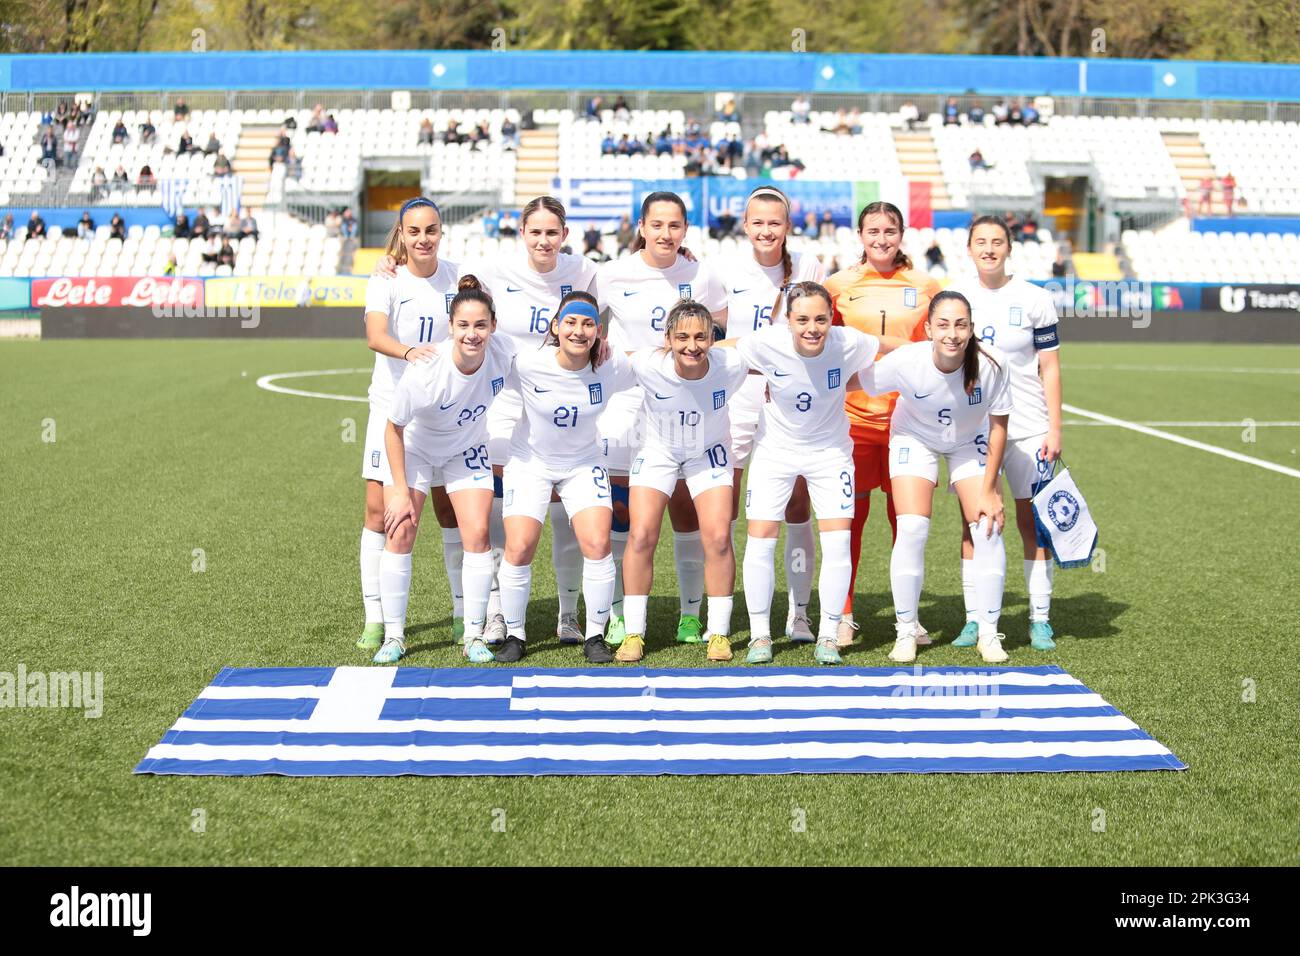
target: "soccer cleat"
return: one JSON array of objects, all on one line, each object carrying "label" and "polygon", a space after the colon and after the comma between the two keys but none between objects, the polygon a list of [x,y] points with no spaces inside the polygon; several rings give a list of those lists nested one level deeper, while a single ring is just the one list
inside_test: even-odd
[{"label": "soccer cleat", "polygon": [[475,637],[468,640],[464,647],[464,655],[471,663],[490,663],[496,660],[494,654],[481,637]]},{"label": "soccer cleat", "polygon": [[618,648],[615,659],[621,662],[633,662],[640,661],[644,655],[644,641],[642,635],[636,634],[627,634]]},{"label": "soccer cleat", "polygon": [[978,639],[977,647],[985,663],[1005,663],[1010,657],[1001,645],[1001,640],[1005,638],[1005,634],[992,634],[983,636]]},{"label": "soccer cleat", "polygon": [[504,641],[507,635],[507,626],[504,616],[499,613],[492,616],[485,625],[482,639],[485,644],[492,645],[499,644]]},{"label": "soccer cleat", "polygon": [[360,638],[356,641],[356,647],[363,650],[377,650],[383,643],[385,628],[382,622],[366,623]]},{"label": "soccer cleat", "polygon": [[817,642],[814,652],[814,660],[820,664],[835,665],[842,664],[842,659],[837,641],[829,638]]},{"label": "soccer cleat", "polygon": [[915,638],[918,646],[928,646],[932,644],[932,641],[927,630],[921,624],[918,619],[916,622],[916,629]]},{"label": "soccer cleat", "polygon": [[406,648],[403,638],[389,637],[384,640],[382,645],[372,658],[372,663],[383,664],[390,664],[398,662],[406,654]]},{"label": "soccer cleat", "polygon": [[506,663],[513,663],[519,661],[526,654],[526,641],[510,634],[495,651],[494,658],[497,662]]},{"label": "soccer cleat", "polygon": [[846,615],[837,623],[837,630],[836,643],[838,647],[848,647],[852,645],[855,639],[854,634],[859,628],[852,618]]},{"label": "soccer cleat", "polygon": [[1057,645],[1053,639],[1054,633],[1050,623],[1046,621],[1035,621],[1030,623],[1030,638],[1031,646],[1037,650],[1054,650]]},{"label": "soccer cleat", "polygon": [[752,664],[770,663],[773,659],[772,642],[770,638],[756,638],[749,642],[745,663]]},{"label": "soccer cleat", "polygon": [[978,637],[978,622],[972,620],[966,622],[958,636],[952,642],[952,646],[961,648],[972,647],[976,645]]},{"label": "soccer cleat", "polygon": [[615,660],[614,655],[607,643],[598,635],[587,639],[583,643],[583,653],[586,660],[591,663],[609,663]]},{"label": "soccer cleat", "polygon": [[611,616],[606,633],[605,643],[612,647],[617,647],[622,644],[626,636],[626,629],[623,617],[619,616]]},{"label": "soccer cleat", "polygon": [[707,659],[713,661],[728,661],[732,659],[733,655],[730,641],[726,635],[716,634],[710,634],[708,638]]},{"label": "soccer cleat", "polygon": [[799,644],[813,643],[816,639],[811,629],[810,622],[805,612],[800,611],[789,615],[785,633],[792,643]]},{"label": "soccer cleat", "polygon": [[574,645],[584,643],[583,633],[578,623],[576,614],[561,614],[558,619],[556,634],[561,645]]},{"label": "soccer cleat", "polygon": [[900,663],[910,663],[915,661],[917,654],[917,645],[915,633],[915,623],[907,625],[897,625],[897,634],[894,646],[888,655],[890,660]]},{"label": "soccer cleat", "polygon": [[458,645],[463,645],[464,641],[465,625],[463,617],[453,617],[453,641]]},{"label": "soccer cleat", "polygon": [[676,640],[680,643],[703,643],[705,640],[702,623],[698,617],[691,615],[681,615],[677,629]]}]

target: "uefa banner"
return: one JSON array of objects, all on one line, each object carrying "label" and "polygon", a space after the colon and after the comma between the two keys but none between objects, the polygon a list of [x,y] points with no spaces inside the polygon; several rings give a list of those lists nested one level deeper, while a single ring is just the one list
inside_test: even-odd
[{"label": "uefa banner", "polygon": [[262,307],[295,307],[318,306],[362,309],[365,303],[366,277],[348,276],[333,276],[309,278],[286,276],[273,277],[244,277],[207,279],[205,293],[207,305],[215,307],[257,306]]}]

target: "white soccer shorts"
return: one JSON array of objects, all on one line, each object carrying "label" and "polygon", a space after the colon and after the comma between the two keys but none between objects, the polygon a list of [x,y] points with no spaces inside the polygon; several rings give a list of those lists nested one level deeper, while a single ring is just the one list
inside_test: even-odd
[{"label": "white soccer shorts", "polygon": [[756,376],[750,376],[742,387],[727,404],[731,433],[731,465],[733,469],[744,469],[753,455],[755,439],[765,399],[765,380]]},{"label": "white soccer shorts", "polygon": [[553,488],[557,491],[570,520],[581,511],[595,507],[613,509],[608,474],[601,464],[588,464],[569,469],[550,469],[538,462],[511,459],[504,468],[503,487],[503,517],[526,516],[544,524],[548,513]]},{"label": "white soccer shorts", "polygon": [[679,479],[685,479],[691,497],[695,498],[706,491],[719,487],[732,487],[733,474],[726,446],[720,443],[698,455],[682,460],[652,446],[641,449],[632,460],[628,487],[646,487],[655,489],[670,498]]},{"label": "white soccer shorts", "polygon": [[371,403],[365,434],[362,473],[363,479],[378,481],[385,484],[391,484],[391,476],[385,446],[384,437],[388,411],[387,404]]},{"label": "white soccer shorts", "polygon": [[1053,463],[1044,461],[1038,456],[1046,437],[1046,432],[1006,443],[1003,460],[1003,471],[1010,485],[1014,499],[1028,499],[1032,497],[1032,488],[1035,483],[1050,477],[1053,471]]},{"label": "white soccer shorts", "polygon": [[644,440],[643,432],[645,425],[642,415],[642,391],[637,388],[615,394],[608,402],[598,421],[599,449],[603,456],[603,463],[610,474],[629,476],[634,451]]},{"label": "white soccer shorts", "polygon": [[956,483],[969,477],[984,475],[987,455],[987,436],[981,435],[949,452],[935,452],[918,439],[908,435],[894,433],[890,435],[889,452],[890,478],[909,476],[924,478],[937,485],[940,459],[944,459],[947,464],[949,479],[948,487],[951,491]]},{"label": "white soccer shorts", "polygon": [[795,454],[759,445],[750,461],[745,496],[745,515],[748,520],[782,521],[797,478],[803,476],[807,484],[814,513],[819,521],[854,517],[854,469],[851,451],[841,449],[827,449],[810,453],[801,451]]},{"label": "white soccer shorts", "polygon": [[[405,447],[405,471],[409,487],[426,495],[431,487],[444,487],[448,494],[466,490],[481,489],[492,492],[494,487],[493,478],[486,443],[466,449],[440,461],[434,462],[420,450],[407,443]],[[391,474],[385,481],[385,486],[392,486]]]}]

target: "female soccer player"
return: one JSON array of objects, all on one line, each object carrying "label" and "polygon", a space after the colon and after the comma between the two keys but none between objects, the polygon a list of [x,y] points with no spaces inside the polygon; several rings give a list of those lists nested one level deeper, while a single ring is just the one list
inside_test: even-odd
[{"label": "female soccer player", "polygon": [[494,566],[487,535],[492,496],[492,473],[486,445],[486,413],[513,369],[516,347],[508,337],[492,335],[496,323],[492,301],[472,275],[463,276],[451,304],[450,345],[433,358],[412,368],[395,390],[384,436],[391,474],[384,488],[386,545],[381,559],[380,586],[385,628],[384,642],[373,658],[376,663],[396,663],[405,653],[404,627],[411,580],[411,554],[424,501],[431,487],[444,487],[454,510],[465,551],[462,574],[465,613],[464,654],[474,663],[494,660],[482,637]]},{"label": "female soccer player", "polygon": [[[366,624],[356,646],[370,651],[379,648],[385,631],[380,595],[380,567],[385,545],[383,484],[391,477],[383,437],[394,391],[411,363],[431,358],[436,350],[432,344],[447,339],[451,299],[456,292],[458,266],[437,256],[442,235],[440,213],[432,201],[419,196],[404,203],[386,244],[394,266],[391,276],[372,276],[367,283],[365,317],[367,344],[377,354],[368,395],[370,404],[362,472],[366,484],[365,515],[360,544],[360,571]],[[461,596],[461,564],[463,553],[453,511],[444,491],[434,493],[434,508],[443,531],[445,564],[452,591],[454,629],[463,630],[463,604]]]},{"label": "female soccer player", "polygon": [[[923,338],[928,305],[940,288],[926,272],[914,269],[909,257],[901,250],[905,224],[900,210],[889,202],[873,202],[862,208],[856,224],[864,252],[859,264],[832,275],[825,284],[833,297],[837,319],[845,325],[871,334],[916,340]],[[897,528],[886,459],[890,420],[897,394],[869,395],[856,391],[846,397],[854,452],[856,503],[851,532],[852,573],[839,632],[840,646],[851,644],[857,626],[853,619],[852,598],[861,553],[863,529],[870,511],[870,490],[879,487],[886,495],[886,512],[896,538]],[[919,629],[919,643],[930,643],[923,627]]]},{"label": "female soccer player", "polygon": [[[785,290],[793,282],[820,282],[824,274],[820,263],[812,253],[789,253],[786,242],[791,226],[789,200],[783,192],[773,186],[761,186],[750,193],[745,206],[743,226],[751,247],[739,253],[720,270],[728,278],[727,337],[738,340],[772,324],[786,324]],[[799,644],[815,640],[806,614],[811,592],[815,551],[807,487],[801,478],[796,483],[784,516],[787,526],[784,556],[789,593],[786,635]],[[756,376],[749,379],[730,403],[732,462],[734,472],[733,523],[738,516],[740,490],[744,470],[751,457],[765,399],[765,382]]]},{"label": "female soccer player", "polygon": [[821,615],[814,660],[825,665],[842,663],[836,635],[850,574],[850,526],[855,505],[852,451],[844,393],[857,373],[869,367],[877,355],[904,340],[882,341],[851,328],[833,327],[831,293],[815,282],[798,282],[787,289],[788,327],[768,326],[741,338],[736,346],[747,365],[763,374],[770,397],[758,430],[746,494],[748,536],[742,572],[752,631],[746,663],[764,663],[772,661],[769,615],[774,585],[774,555],[779,524],[797,480],[803,478],[809,489],[821,539],[822,559],[819,581]]},{"label": "female soccer player", "polygon": [[600,338],[600,317],[595,297],[575,290],[560,300],[543,348],[522,350],[517,354],[515,386],[523,401],[524,425],[514,431],[504,475],[505,554],[499,573],[501,600],[509,635],[495,655],[498,661],[515,662],[524,656],[526,643],[525,621],[531,582],[531,565],[552,496],[557,490],[567,514],[560,520],[572,523],[584,560],[582,585],[586,606],[584,657],[591,663],[609,663],[615,658],[603,639],[613,596],[616,569],[611,553],[611,490],[598,448],[597,417],[612,396],[636,384],[630,363],[618,352],[597,367]]},{"label": "female soccer player", "polygon": [[[1053,630],[1049,622],[1053,565],[1046,549],[1038,544],[1030,501],[1036,484],[1051,477],[1054,462],[1061,453],[1062,390],[1059,351],[1058,318],[1049,292],[1005,271],[1011,247],[1011,234],[1003,219],[983,215],[972,222],[968,232],[968,250],[977,267],[977,277],[954,285],[971,303],[974,333],[982,343],[996,347],[1007,359],[1013,405],[1008,426],[1008,440],[1003,465],[1015,503],[1016,519],[1023,545],[1024,575],[1029,597],[1029,629],[1032,648],[1040,650],[1054,649]],[[967,622],[953,645],[963,647],[973,646],[977,641],[976,604],[973,581],[972,542],[968,529],[963,524],[962,573]]]},{"label": "female soccer player", "polygon": [[633,351],[631,364],[644,393],[645,441],[631,462],[629,496],[630,534],[623,566],[626,634],[616,653],[619,661],[639,661],[644,653],[648,599],[653,581],[653,560],[665,509],[680,481],[684,481],[693,502],[702,540],[704,582],[708,592],[707,659],[721,662],[733,658],[729,639],[735,571],[731,537],[732,481],[729,458],[728,401],[744,383],[749,369],[732,349],[713,350],[713,320],[708,306],[687,298],[674,305],[664,319],[663,345]]},{"label": "female soccer player", "polygon": [[[476,276],[497,307],[498,334],[510,336],[522,352],[535,348],[547,337],[552,311],[560,299],[572,291],[591,291],[595,283],[596,265],[584,257],[560,252],[569,234],[564,204],[547,195],[531,199],[522,210],[520,231],[524,249],[519,255],[494,257],[464,264],[464,271]],[[552,524],[552,561],[556,576],[559,607],[557,634],[562,643],[581,643],[583,639],[576,615],[583,560],[562,503],[555,497],[547,508]],[[491,408],[488,423],[488,446],[494,472],[495,495],[491,533],[495,560],[499,565],[505,536],[502,522],[503,468],[509,455],[511,437],[522,416],[523,404],[518,390],[508,385]],[[488,644],[499,643],[505,636],[505,619],[500,613],[495,584],[486,632]],[[375,269],[381,273],[390,269],[392,263],[382,258]]]},{"label": "female soccer player", "polygon": [[890,479],[897,516],[897,532],[892,552],[890,573],[896,618],[896,640],[888,658],[904,664],[915,660],[918,640],[917,612],[924,574],[924,555],[940,458],[947,461],[949,485],[957,494],[964,519],[971,531],[974,553],[973,579],[978,611],[978,650],[987,663],[1007,661],[997,629],[1005,576],[1005,553],[1001,535],[1004,518],[997,471],[1002,462],[1011,403],[1006,360],[996,350],[983,348],[972,331],[970,303],[959,293],[945,290],[931,300],[925,327],[931,341],[906,344],[859,375],[861,388],[873,395],[894,391],[900,393],[892,417],[889,450]]},{"label": "female soccer player", "polygon": [[[608,332],[611,349],[625,351],[663,346],[666,318],[670,310],[684,298],[702,303],[717,321],[726,321],[726,290],[720,277],[705,264],[678,254],[687,231],[687,212],[682,198],[672,192],[654,192],[643,200],[632,255],[600,265],[597,277],[597,293],[602,312],[609,310]],[[613,551],[616,563],[621,563],[628,538],[627,493],[632,454],[647,430],[641,420],[643,391],[639,386],[616,395],[599,422],[602,444],[614,489]],[[703,640],[700,612],[704,589],[704,549],[690,491],[680,482],[670,493],[668,512],[674,532],[674,549],[681,615],[676,639],[693,644]],[[627,632],[622,616],[621,591],[616,590],[608,642],[618,646]]]}]

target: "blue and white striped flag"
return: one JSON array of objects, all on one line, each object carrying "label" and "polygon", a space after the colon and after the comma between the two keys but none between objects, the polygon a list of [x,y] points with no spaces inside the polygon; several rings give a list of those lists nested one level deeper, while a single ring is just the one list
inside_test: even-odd
[{"label": "blue and white striped flag", "polygon": [[567,775],[1081,771],[1186,769],[1176,756],[1058,666],[1022,668],[812,669],[737,670],[316,668],[224,669],[136,768],[135,773],[207,775],[372,776],[405,775]]},{"label": "blue and white striped flag", "polygon": [[242,191],[242,177],[232,176],[218,177],[220,186],[220,211],[222,216],[228,218],[232,212],[238,212],[241,207]]},{"label": "blue and white striped flag", "polygon": [[191,181],[186,178],[166,178],[159,180],[159,189],[162,208],[173,219],[180,214],[184,207],[184,197]]}]

